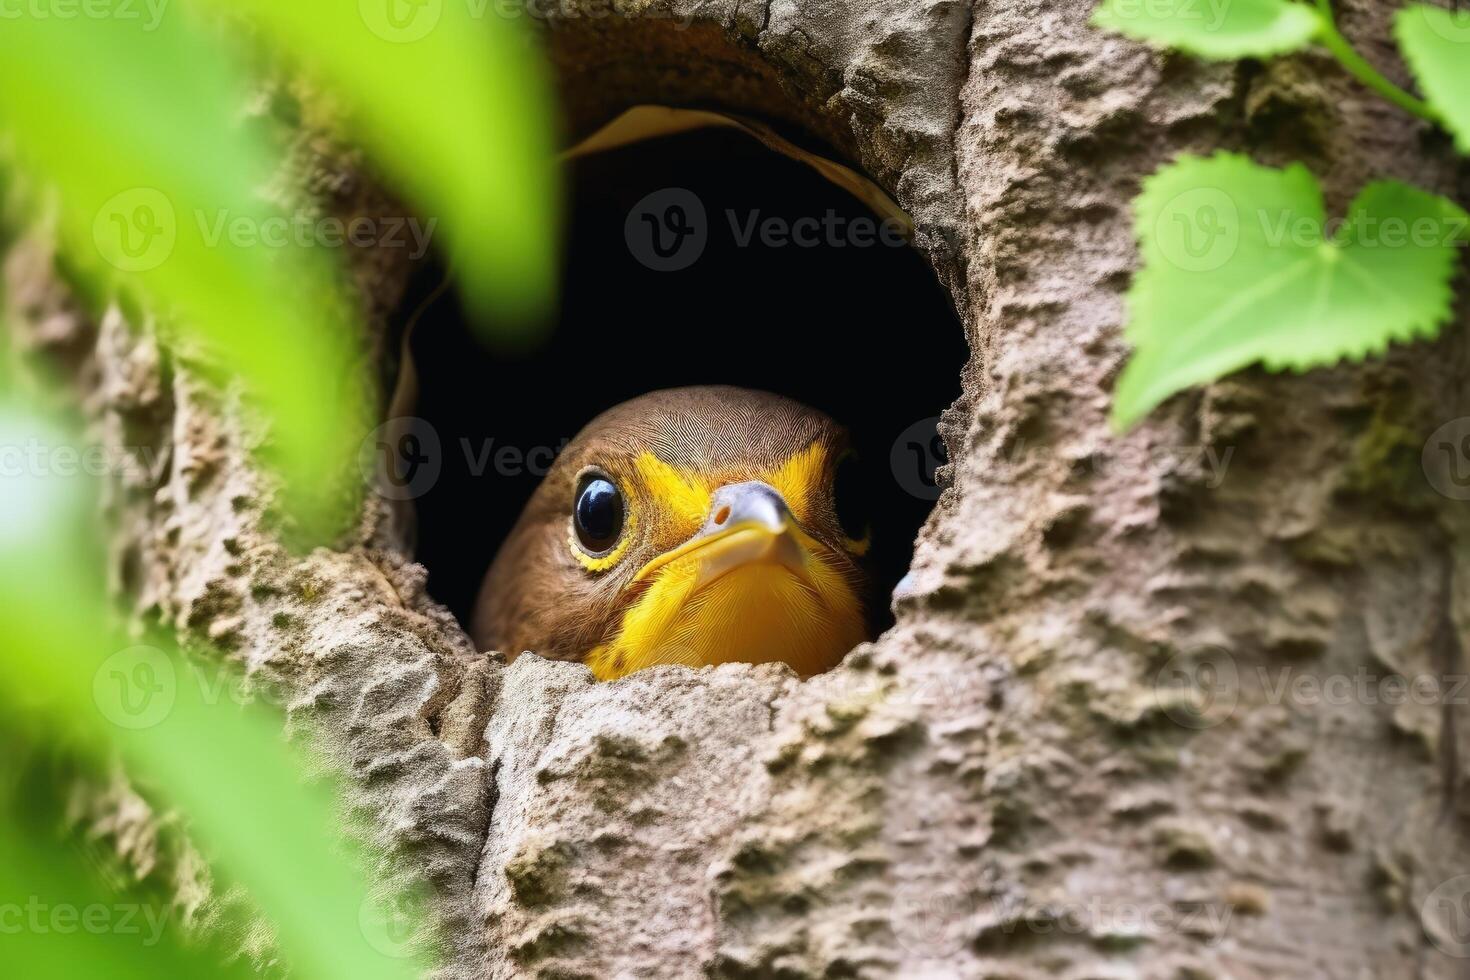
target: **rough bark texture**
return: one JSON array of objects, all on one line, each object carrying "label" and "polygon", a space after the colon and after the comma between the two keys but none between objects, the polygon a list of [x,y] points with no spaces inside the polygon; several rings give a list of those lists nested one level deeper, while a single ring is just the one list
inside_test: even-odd
[{"label": "rough bark texture", "polygon": [[[1109,390],[1124,358],[1122,297],[1135,259],[1128,206],[1141,177],[1181,150],[1244,149],[1268,164],[1305,159],[1339,208],[1368,178],[1394,176],[1466,199],[1470,178],[1441,138],[1360,89],[1317,53],[1258,66],[1208,65],[1149,52],[1087,27],[1090,3],[720,0],[594,16],[569,7],[546,26],[575,133],[641,101],[758,114],[823,138],[881,183],[917,220],[922,247],[953,294],[973,350],[961,402],[946,415],[952,482],[923,533],[892,631],[809,683],[773,668],[659,669],[600,686],[578,665],[479,656],[398,546],[376,501],[340,548],[295,559],[275,541],[265,489],[234,410],[114,309],[102,321],[84,386],[105,441],[167,450],[163,480],[117,488],[117,578],[144,612],[221,643],[252,671],[286,683],[292,716],[342,749],[375,834],[428,875],[448,952],[447,976],[1448,977],[1464,968],[1442,950],[1464,938],[1431,894],[1470,867],[1466,801],[1452,790],[1460,765],[1440,706],[1361,697],[1318,704],[1287,680],[1460,674],[1457,628],[1470,624],[1466,504],[1437,495],[1420,464],[1429,433],[1469,411],[1463,314],[1438,343],[1396,350],[1368,365],[1283,378],[1252,372],[1174,399],[1126,438],[1108,431]],[[53,280],[43,235],[11,252],[11,299],[39,343],[75,351],[88,333]],[[342,154],[302,137],[294,181],[344,213],[386,207]],[[1397,75],[1384,5],[1357,0],[1342,19],[1373,60]],[[378,329],[403,280],[391,256],[357,255],[360,286]],[[123,848],[137,848],[138,800],[121,792],[114,812],[95,817]],[[1220,671],[1205,709],[1171,681]]]}]

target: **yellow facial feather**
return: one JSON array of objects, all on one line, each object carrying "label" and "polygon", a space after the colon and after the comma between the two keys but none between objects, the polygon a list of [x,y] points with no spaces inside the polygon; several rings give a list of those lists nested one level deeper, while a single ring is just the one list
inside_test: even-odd
[{"label": "yellow facial feather", "polygon": [[708,511],[712,494],[719,484],[711,482],[707,474],[673,466],[657,458],[653,453],[645,451],[634,460],[634,468],[640,496],[656,503],[661,516],[677,526],[689,526],[691,533],[703,523]]},{"label": "yellow facial feather", "polygon": [[[663,664],[703,665],[730,662],[786,662],[803,675],[829,669],[841,654],[866,638],[862,604],[827,548],[798,528],[792,530],[807,560],[800,574],[777,564],[758,563],[735,569],[702,588],[698,584],[701,557],[695,552],[664,561],[647,576],[643,593],[624,614],[615,635],[586,654],[585,662],[600,680],[615,679],[647,667]],[[624,558],[639,518],[646,533],[658,532],[660,539],[683,540],[694,535],[707,519],[714,492],[730,482],[757,478],[777,489],[798,522],[809,522],[826,489],[830,460],[825,444],[814,442],[773,469],[761,473],[698,470],[672,465],[645,451],[633,459],[628,533],[612,553],[598,560],[580,553],[573,536],[571,547],[584,566],[594,571],[607,570]],[[848,550],[861,555],[868,542],[848,542]]]},{"label": "yellow facial feather", "polygon": [[827,452],[825,446],[818,442],[814,442],[805,449],[790,458],[778,468],[765,475],[763,479],[781,493],[788,506],[799,521],[809,521],[815,497],[824,490],[824,476],[827,472]]},{"label": "yellow facial feather", "polygon": [[684,558],[662,569],[644,596],[624,614],[621,628],[613,639],[594,650],[585,660],[599,680],[612,680],[651,666],[674,663],[693,667],[731,662],[787,663],[804,676],[831,668],[842,654],[866,638],[861,605],[839,573],[816,560],[810,580],[777,565],[754,564],[733,570],[708,586],[695,590],[697,564]]},{"label": "yellow facial feather", "polygon": [[814,442],[775,469],[752,476],[719,471],[707,472],[668,464],[647,450],[633,460],[633,478],[636,488],[630,495],[627,529],[622,540],[608,555],[597,557],[588,555],[578,547],[574,533],[569,532],[569,545],[576,559],[590,571],[601,572],[613,567],[623,558],[637,528],[640,512],[646,510],[650,528],[656,528],[672,537],[692,535],[706,519],[714,491],[735,479],[762,479],[780,492],[798,521],[808,522],[817,495],[822,492],[828,452],[821,443]]}]

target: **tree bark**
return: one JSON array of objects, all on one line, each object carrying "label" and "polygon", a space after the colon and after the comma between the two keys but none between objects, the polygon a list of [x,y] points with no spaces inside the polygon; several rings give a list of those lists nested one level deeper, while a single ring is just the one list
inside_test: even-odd
[{"label": "tree bark", "polygon": [[[1318,52],[1257,64],[1209,64],[1148,51],[1088,26],[1091,4],[893,0],[815,4],[675,1],[673,7],[563,8],[544,25],[574,137],[641,102],[750,114],[827,140],[915,217],[919,243],[960,310],[973,355],[943,429],[954,463],[896,604],[897,625],[830,673],[804,682],[774,667],[662,668],[598,685],[580,665],[478,655],[455,620],[431,600],[381,501],[371,500],[349,539],[301,558],[284,549],[241,414],[116,308],[103,317],[81,386],[103,441],[121,451],[164,450],[162,481],[120,481],[112,504],[117,582],[141,613],[224,645],[250,672],[286,685],[290,720],[337,748],[355,777],[354,806],[373,834],[429,879],[449,976],[1436,977],[1463,974],[1470,924],[1455,917],[1470,887],[1463,758],[1461,631],[1470,620],[1466,503],[1445,494],[1430,435],[1469,412],[1464,308],[1438,341],[1398,348],[1366,364],[1285,377],[1252,370],[1173,399],[1125,437],[1108,429],[1109,391],[1126,355],[1123,297],[1136,261],[1129,205],[1143,177],[1180,152],[1242,151],[1269,165],[1305,160],[1338,211],[1367,180],[1392,176],[1467,201],[1470,175],[1444,138],[1362,89]],[[9,254],[12,314],[39,344],[74,350],[89,332],[58,281],[41,231]],[[359,174],[352,152],[314,138],[309,112],[295,145],[294,183],[340,214],[370,214],[393,206]],[[407,276],[400,255],[355,255],[386,403],[393,362],[384,324]],[[1385,5],[1356,0],[1339,11],[1347,34],[1400,82]],[[1452,697],[1395,696],[1403,677]]]}]

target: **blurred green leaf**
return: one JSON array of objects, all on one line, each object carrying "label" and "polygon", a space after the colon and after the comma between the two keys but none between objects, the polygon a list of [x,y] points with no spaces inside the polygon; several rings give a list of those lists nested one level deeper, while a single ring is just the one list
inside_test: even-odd
[{"label": "blurred green leaf", "polygon": [[0,702],[11,702],[10,711],[46,712],[58,737],[75,736],[98,751],[109,746],[121,752],[130,772],[152,783],[187,815],[188,829],[221,868],[245,886],[276,927],[285,956],[301,976],[349,980],[407,978],[418,972],[406,941],[413,923],[387,918],[369,896],[348,847],[335,828],[329,784],[302,784],[303,760],[281,739],[279,719],[260,706],[236,706],[223,679],[165,647],[110,642],[97,556],[89,545],[91,501],[86,478],[65,473],[60,463],[75,442],[34,414],[0,407],[0,445],[26,447],[25,462],[0,478],[0,511],[8,515],[0,533],[0,591],[8,614],[0,638]]},{"label": "blurred green leaf", "polygon": [[1259,166],[1243,156],[1221,153],[1207,159],[1184,157],[1148,178],[1134,208],[1143,264],[1128,296],[1130,319],[1125,333],[1135,350],[1115,389],[1113,417],[1117,426],[1128,427],[1171,394],[1260,361],[1273,370],[1309,368],[1384,350],[1390,342],[1434,335],[1450,314],[1453,276],[1470,216],[1448,200],[1396,182],[1373,183],[1358,194],[1337,232],[1330,232],[1317,180],[1299,163],[1281,171]]},{"label": "blurred green leaf", "polygon": [[[111,980],[154,980],[161,977],[191,978],[205,976],[242,980],[255,976],[244,962],[223,963],[218,950],[185,948],[167,906],[105,890],[77,850],[22,817],[34,803],[16,791],[21,787],[5,786],[0,787],[0,949],[8,975],[19,977],[105,977]],[[10,756],[7,767],[11,776],[20,761]],[[16,747],[6,744],[7,756]]]},{"label": "blurred green leaf", "polygon": [[27,13],[6,20],[0,34],[0,131],[11,136],[19,159],[30,175],[54,189],[64,244],[74,262],[99,278],[137,286],[180,328],[205,339],[228,370],[241,376],[263,402],[273,425],[271,445],[289,479],[287,509],[310,535],[328,534],[344,516],[341,475],[362,430],[364,403],[350,318],[335,299],[333,267],[321,250],[303,247],[287,234],[277,248],[264,244],[290,217],[262,202],[258,193],[272,172],[272,155],[258,135],[238,122],[245,92],[218,44],[175,11],[153,24],[120,19],[34,17]]},{"label": "blurred green leaf", "polygon": [[501,312],[501,329],[530,325],[552,300],[558,217],[556,166],[549,122],[554,116],[546,72],[530,32],[513,18],[530,16],[519,6],[507,15],[493,4],[476,5],[435,0],[364,0],[329,3],[283,3],[276,0],[199,0],[253,19],[352,108],[357,134],[375,158],[412,197],[425,217],[442,219],[459,283],[473,309],[483,318]]},{"label": "blurred green leaf", "polygon": [[1208,59],[1223,60],[1276,55],[1300,49],[1316,38],[1323,22],[1316,10],[1291,0],[1225,0],[1216,3],[1205,0],[1104,0],[1093,15],[1092,24],[1156,46],[1174,48]]},{"label": "blurred green leaf", "polygon": [[1404,55],[1429,101],[1453,136],[1461,153],[1470,154],[1470,10],[1448,10],[1420,4],[1412,4],[1398,12],[1395,23],[1395,32]]}]

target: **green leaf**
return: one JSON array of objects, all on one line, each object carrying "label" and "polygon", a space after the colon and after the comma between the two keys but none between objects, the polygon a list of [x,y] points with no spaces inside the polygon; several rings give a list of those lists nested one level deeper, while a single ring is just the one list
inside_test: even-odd
[{"label": "green leaf", "polygon": [[1300,49],[1315,39],[1323,23],[1316,9],[1288,0],[1105,0],[1094,13],[1092,24],[1159,47],[1179,49],[1207,59],[1225,60],[1276,55]]},{"label": "green leaf", "polygon": [[529,325],[551,302],[556,264],[558,174],[549,122],[555,115],[546,71],[532,37],[514,17],[476,16],[474,4],[425,0],[343,0],[339,2],[281,2],[277,0],[201,0],[254,19],[353,110],[356,134],[429,219],[441,219],[461,287],[478,314],[502,313],[501,328]]},{"label": "green leaf", "polygon": [[1395,32],[1403,53],[1428,100],[1455,138],[1458,150],[1470,155],[1470,10],[1451,10],[1412,3],[1397,14]]},{"label": "green leaf", "polygon": [[341,479],[364,429],[365,395],[351,317],[338,304],[333,286],[338,273],[322,249],[303,245],[288,230],[294,217],[264,203],[259,193],[276,167],[258,131],[239,124],[245,90],[213,37],[192,27],[190,18],[171,12],[157,20],[17,15],[0,29],[0,146],[13,141],[19,161],[31,176],[55,192],[63,244],[74,265],[98,281],[141,289],[168,320],[205,341],[228,371],[244,379],[273,421],[270,449],[290,479],[287,508],[310,534],[334,531],[344,511]]},{"label": "green leaf", "polygon": [[[82,859],[82,854],[36,824],[33,799],[8,787],[0,787],[0,907],[5,910],[4,934],[0,941],[7,974],[22,977],[105,977],[114,980],[211,977],[226,980],[249,980],[255,976],[244,961],[224,962],[219,950],[184,947],[170,906],[127,893],[117,894],[104,889]],[[13,740],[0,741],[6,751],[8,776],[18,764]]]},{"label": "green leaf", "polygon": [[130,773],[142,778],[183,811],[191,836],[230,878],[243,884],[274,925],[287,960],[303,976],[349,980],[405,980],[418,974],[412,923],[382,907],[365,887],[356,857],[337,831],[330,783],[303,784],[304,759],[281,737],[281,720],[258,703],[240,708],[227,674],[184,657],[162,641],[146,644],[111,638],[98,556],[90,545],[94,493],[76,461],[85,446],[34,415],[0,403],[0,445],[25,448],[0,487],[0,599],[7,612],[0,635],[0,715],[44,713],[56,741],[80,741],[98,755],[119,751]]},{"label": "green leaf", "polygon": [[1335,234],[1328,231],[1320,189],[1314,177],[1299,163],[1281,171],[1259,166],[1242,156],[1222,153],[1208,159],[1185,157],[1148,178],[1135,206],[1142,265],[1128,297],[1131,318],[1125,335],[1136,349],[1116,387],[1113,416],[1119,427],[1129,426],[1170,395],[1259,361],[1274,370],[1308,368],[1383,350],[1389,342],[1433,335],[1451,313],[1451,282],[1470,216],[1448,200],[1396,182],[1374,183],[1358,196]]}]

